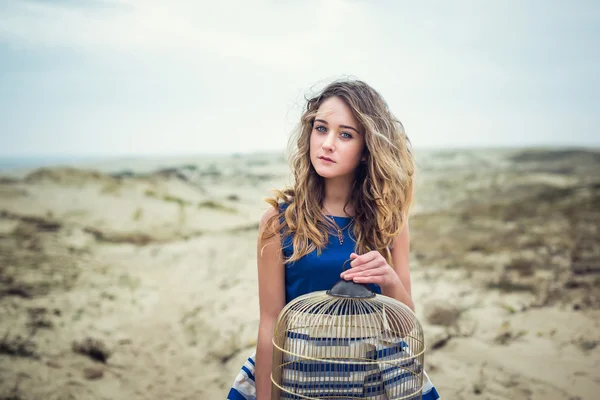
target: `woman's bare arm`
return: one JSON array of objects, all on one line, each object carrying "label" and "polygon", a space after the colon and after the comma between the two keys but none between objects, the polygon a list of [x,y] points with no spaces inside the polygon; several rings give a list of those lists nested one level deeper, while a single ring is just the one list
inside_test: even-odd
[{"label": "woman's bare arm", "polygon": [[391,252],[392,254],[393,268],[400,280],[401,284],[382,292],[387,296],[392,297],[402,302],[414,311],[416,310],[412,299],[411,280],[409,262],[410,240],[408,218],[403,228],[399,235],[395,238],[393,247]]},{"label": "woman's bare arm", "polygon": [[276,320],[285,303],[284,265],[279,232],[269,239],[261,240],[263,229],[274,229],[266,224],[269,219],[278,214],[277,210],[271,208],[263,214],[259,226],[259,234],[257,242],[257,259],[260,319],[257,343],[255,378],[257,393],[257,400],[269,400],[271,396],[271,384],[270,377],[272,366],[272,342]]}]

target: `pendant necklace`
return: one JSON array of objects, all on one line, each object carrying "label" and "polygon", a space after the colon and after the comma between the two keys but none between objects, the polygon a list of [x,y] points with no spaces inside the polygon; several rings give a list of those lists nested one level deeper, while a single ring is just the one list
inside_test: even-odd
[{"label": "pendant necklace", "polygon": [[334,224],[337,231],[337,235],[340,245],[343,245],[344,239],[343,231],[351,225],[354,221],[354,217],[349,217],[352,218],[350,222],[343,228],[340,229],[340,228],[334,218],[328,210],[324,207],[322,207],[326,210],[329,215],[327,215],[331,220]]}]

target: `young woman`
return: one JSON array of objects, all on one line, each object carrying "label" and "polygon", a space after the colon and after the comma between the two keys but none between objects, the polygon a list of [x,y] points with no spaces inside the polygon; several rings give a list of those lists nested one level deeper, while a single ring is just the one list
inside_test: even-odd
[{"label": "young woman", "polygon": [[[293,187],[275,191],[275,197],[267,200],[272,205],[260,220],[257,253],[260,318],[256,353],[251,356],[243,367],[228,395],[229,400],[247,399],[270,400],[272,357],[272,342],[276,320],[283,307],[298,296],[315,291],[330,289],[341,278],[369,285],[374,292],[395,298],[414,310],[410,281],[408,212],[413,196],[415,164],[403,126],[391,112],[381,95],[364,82],[344,80],[331,83],[316,97],[309,99],[297,130],[290,140],[292,148],[291,165],[295,180]],[[436,391],[427,377],[422,399],[439,399]]]}]

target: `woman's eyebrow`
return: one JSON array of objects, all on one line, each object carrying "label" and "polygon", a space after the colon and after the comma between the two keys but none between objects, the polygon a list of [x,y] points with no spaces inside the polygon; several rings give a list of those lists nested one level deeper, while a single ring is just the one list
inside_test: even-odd
[{"label": "woman's eyebrow", "polygon": [[[339,125],[339,127],[353,130],[358,134],[360,134],[360,132],[355,128],[351,126],[345,125]],[[327,125],[328,123],[327,121],[319,119],[315,119],[315,122],[319,122],[323,123]]]}]

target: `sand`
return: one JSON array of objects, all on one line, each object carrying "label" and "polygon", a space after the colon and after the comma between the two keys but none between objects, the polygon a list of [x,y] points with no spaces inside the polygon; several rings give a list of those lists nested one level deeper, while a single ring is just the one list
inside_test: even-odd
[{"label": "sand", "polygon": [[[161,160],[119,160],[100,163],[3,172],[0,179],[0,399],[223,399],[246,357],[255,346],[258,323],[258,308],[255,248],[258,220],[268,205],[262,200],[271,189],[290,183],[290,172],[281,155],[262,154]],[[444,399],[592,399],[600,389],[600,152],[591,149],[416,151],[419,168],[416,202],[411,212],[411,265],[414,303],[426,334],[426,370]]]}]

